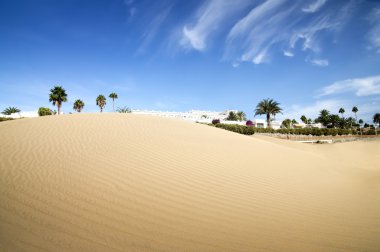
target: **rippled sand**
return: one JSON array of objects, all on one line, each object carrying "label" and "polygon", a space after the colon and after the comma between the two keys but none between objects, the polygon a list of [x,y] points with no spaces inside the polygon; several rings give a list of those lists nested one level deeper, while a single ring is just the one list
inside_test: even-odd
[{"label": "rippled sand", "polygon": [[0,122],[0,251],[252,251],[380,251],[380,141],[358,142],[328,145],[309,145],[256,136],[250,137],[203,125],[168,119],[127,114],[75,114]]}]

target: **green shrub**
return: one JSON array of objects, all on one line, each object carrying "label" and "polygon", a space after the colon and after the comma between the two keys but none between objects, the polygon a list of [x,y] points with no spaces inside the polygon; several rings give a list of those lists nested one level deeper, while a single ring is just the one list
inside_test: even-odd
[{"label": "green shrub", "polygon": [[228,124],[219,124],[221,123],[213,125],[215,126],[215,127],[223,129],[234,132],[241,134],[248,135],[253,135],[255,132],[255,128],[249,126],[233,124],[232,125]]},{"label": "green shrub", "polygon": [[51,109],[43,107],[40,107],[38,110],[38,115],[41,116],[53,115],[53,111]]},{"label": "green shrub", "polygon": [[0,117],[0,122],[4,121],[13,120],[13,118]]}]

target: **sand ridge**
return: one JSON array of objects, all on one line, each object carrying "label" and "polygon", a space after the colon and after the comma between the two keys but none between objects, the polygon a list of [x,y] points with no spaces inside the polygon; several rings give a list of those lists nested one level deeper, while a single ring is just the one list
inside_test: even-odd
[{"label": "sand ridge", "polygon": [[0,251],[379,251],[380,245],[380,186],[379,142],[348,143],[330,146],[311,146],[269,141],[256,136],[250,137],[203,125],[170,119],[128,114],[106,113],[54,116],[5,122],[0,124],[0,138],[2,145],[0,152]]}]

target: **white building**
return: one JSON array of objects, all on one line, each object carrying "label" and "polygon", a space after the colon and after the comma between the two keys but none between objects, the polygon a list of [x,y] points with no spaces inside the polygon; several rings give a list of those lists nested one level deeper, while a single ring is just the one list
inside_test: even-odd
[{"label": "white building", "polygon": [[[268,127],[267,122],[265,119],[253,119],[255,120],[250,120],[253,122],[254,126],[254,127],[261,128],[266,128]],[[279,129],[281,128],[281,124],[283,124],[279,121],[274,121],[276,120],[272,121],[271,122],[271,128],[275,129]]]},{"label": "white building", "polygon": [[34,117],[38,117],[38,111],[22,111],[18,113],[13,113],[10,115],[0,115],[3,117],[16,119],[21,118],[27,118]]},{"label": "white building", "polygon": [[306,124],[302,122],[296,124],[292,124],[292,127],[295,128],[317,128],[321,129],[322,128],[326,128],[320,123],[316,123]]},{"label": "white building", "polygon": [[175,118],[187,120],[196,122],[200,122],[211,123],[213,119],[218,119],[222,121],[226,119],[227,118],[230,111],[236,112],[238,111],[232,110],[228,110],[221,112],[211,111],[195,110],[191,110],[187,112],[179,112],[167,111],[145,110],[134,110],[133,108],[132,113],[137,114],[148,115],[164,117],[171,118]]}]

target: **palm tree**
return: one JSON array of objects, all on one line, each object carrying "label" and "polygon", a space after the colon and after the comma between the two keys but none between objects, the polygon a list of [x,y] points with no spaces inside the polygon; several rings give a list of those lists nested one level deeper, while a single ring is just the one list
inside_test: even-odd
[{"label": "palm tree", "polygon": [[270,117],[271,115],[275,116],[276,114],[281,113],[282,109],[279,106],[280,104],[272,99],[267,98],[259,102],[256,107],[255,112],[255,116],[258,115],[266,115],[267,125],[269,129],[270,126]]},{"label": "palm tree", "polygon": [[236,114],[239,121],[246,121],[246,114],[242,111],[238,111]]},{"label": "palm tree", "polygon": [[110,97],[113,101],[113,113],[115,111],[114,106],[114,100],[117,99],[118,99],[118,95],[116,93],[112,93],[109,95],[109,99]]},{"label": "palm tree", "polygon": [[238,116],[237,115],[234,111],[230,111],[227,118],[224,120],[231,121],[236,121],[238,120]]},{"label": "palm tree", "polygon": [[355,118],[357,122],[357,115],[358,109],[355,105],[352,109],[352,111],[355,115]]},{"label": "palm tree", "polygon": [[118,107],[116,111],[119,113],[131,113],[132,112],[130,108],[126,107],[120,107],[122,108]]},{"label": "palm tree", "polygon": [[303,123],[308,124],[308,121],[305,115],[302,115],[300,118]]},{"label": "palm tree", "polygon": [[316,120],[316,122],[322,123],[325,127],[326,126],[330,123],[330,112],[328,110],[324,109],[320,111],[320,115],[319,116]]},{"label": "palm tree", "polygon": [[358,124],[359,122],[359,127],[361,135],[362,135],[362,124],[365,122],[361,119],[359,119]]},{"label": "palm tree", "polygon": [[79,113],[80,113],[85,105],[83,101],[79,99],[77,99],[74,103],[73,109],[77,111]]},{"label": "palm tree", "polygon": [[66,102],[67,100],[67,95],[65,89],[64,89],[60,86],[54,86],[54,88],[50,90],[49,101],[53,103],[54,106],[57,105],[58,111],[58,115],[60,114],[60,110],[62,105],[62,102]]},{"label": "palm tree", "polygon": [[340,114],[342,114],[342,118],[343,120],[343,115],[345,112],[344,108],[340,108],[339,111]]},{"label": "palm tree", "polygon": [[282,123],[281,127],[282,126],[284,128],[290,129],[291,127],[292,121],[289,119],[285,119]]},{"label": "palm tree", "polygon": [[335,128],[344,120],[341,120],[337,114],[331,114],[329,117],[329,123],[331,123],[331,125],[334,129]]},{"label": "palm tree", "polygon": [[99,95],[96,99],[96,106],[97,104],[100,108],[100,112],[102,112],[104,107],[106,104],[106,99],[104,95]]},{"label": "palm tree", "polygon": [[375,125],[375,132],[377,136],[376,124],[379,125],[380,123],[380,113],[376,113],[373,117],[373,122],[375,123],[374,127]]},{"label": "palm tree", "polygon": [[5,115],[10,115],[14,113],[18,113],[22,111],[16,107],[8,107],[4,109],[3,112],[0,112]]}]

